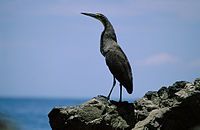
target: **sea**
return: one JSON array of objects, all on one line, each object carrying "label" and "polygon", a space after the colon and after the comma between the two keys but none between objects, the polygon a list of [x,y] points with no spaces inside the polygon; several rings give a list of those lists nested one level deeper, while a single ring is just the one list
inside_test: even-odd
[{"label": "sea", "polygon": [[51,128],[49,124],[48,114],[54,107],[69,106],[75,106],[80,104],[88,100],[88,99],[81,98],[83,99],[58,99],[38,98],[0,98],[0,130],[51,130]]}]

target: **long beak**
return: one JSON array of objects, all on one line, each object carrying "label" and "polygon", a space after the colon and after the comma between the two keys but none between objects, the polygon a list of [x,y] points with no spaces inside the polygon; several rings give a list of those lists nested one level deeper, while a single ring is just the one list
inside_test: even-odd
[{"label": "long beak", "polygon": [[88,13],[81,13],[81,14],[95,18],[97,18],[96,14]]}]

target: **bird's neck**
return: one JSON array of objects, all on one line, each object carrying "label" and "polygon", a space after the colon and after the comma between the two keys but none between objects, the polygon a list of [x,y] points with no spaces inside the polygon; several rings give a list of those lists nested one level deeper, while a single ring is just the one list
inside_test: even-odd
[{"label": "bird's neck", "polygon": [[113,38],[111,39],[117,42],[117,40],[116,36],[115,31],[112,25],[109,21],[106,21],[104,24],[104,31],[102,32],[102,36],[103,34],[105,38]]},{"label": "bird's neck", "polygon": [[[109,21],[108,20],[105,24],[104,22],[104,29],[101,35],[100,48],[100,50],[102,54],[102,55],[106,56],[105,55],[111,46],[112,46],[117,43],[117,40],[115,32],[113,27]],[[115,42],[112,42],[113,41]]]}]

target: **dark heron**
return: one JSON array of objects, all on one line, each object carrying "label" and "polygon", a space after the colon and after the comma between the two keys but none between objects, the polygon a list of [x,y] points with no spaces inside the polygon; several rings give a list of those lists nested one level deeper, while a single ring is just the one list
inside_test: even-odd
[{"label": "dark heron", "polygon": [[94,14],[90,13],[80,13],[91,17],[92,17],[99,20],[104,25],[104,29],[101,35],[100,46],[100,50],[101,54],[105,57],[106,63],[109,69],[113,75],[113,84],[108,96],[108,99],[110,99],[110,96],[114,87],[116,83],[116,79],[119,81],[120,85],[120,103],[122,100],[122,86],[124,86],[129,94],[131,94],[133,90],[133,81],[131,67],[127,58],[125,54],[118,44],[117,41],[116,35],[113,27],[109,20],[108,21],[107,17],[102,14],[98,13]]}]

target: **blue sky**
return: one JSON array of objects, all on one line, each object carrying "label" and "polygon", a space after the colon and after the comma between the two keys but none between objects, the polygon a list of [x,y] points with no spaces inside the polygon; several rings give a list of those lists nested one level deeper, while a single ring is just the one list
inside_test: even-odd
[{"label": "blue sky", "polygon": [[[8,0],[10,1],[0,0],[0,96],[25,97],[70,97],[74,98],[87,97],[93,97],[100,94],[105,96],[109,93],[112,83],[112,76],[107,67],[104,59],[99,50],[100,35],[103,29],[101,23],[94,19],[81,15],[80,12],[100,12],[106,15],[114,26],[117,36],[120,45],[125,52],[132,66],[134,78],[134,91],[132,95],[128,95],[124,88],[123,93],[124,98],[135,98],[140,97],[149,90],[157,90],[162,86],[170,86],[174,81],[181,80],[193,81],[195,78],[200,77],[200,42],[200,0],[144,0],[106,1],[78,0],[74,1],[64,0],[59,0],[55,1],[51,0]],[[119,98],[119,86],[118,83],[111,97],[114,98]]]}]

